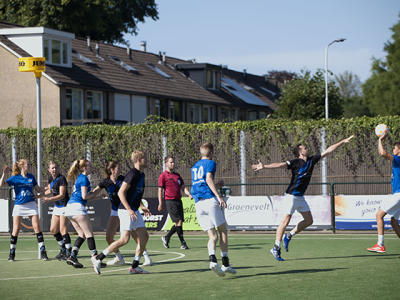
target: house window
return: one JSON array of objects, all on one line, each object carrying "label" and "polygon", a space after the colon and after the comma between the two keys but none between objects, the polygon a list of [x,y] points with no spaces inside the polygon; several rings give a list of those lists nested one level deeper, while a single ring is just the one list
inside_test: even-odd
[{"label": "house window", "polygon": [[230,120],[230,112],[229,108],[222,107],[221,110],[221,122],[229,122]]},{"label": "house window", "polygon": [[206,123],[214,121],[213,114],[213,107],[211,106],[203,106],[203,113],[202,115],[203,123]]},{"label": "house window", "polygon": [[242,110],[240,109],[232,109],[233,119],[235,121],[243,120],[242,114]]},{"label": "house window", "polygon": [[67,119],[81,119],[83,110],[82,95],[81,91],[78,90],[68,89],[66,91],[66,109]]},{"label": "house window", "polygon": [[180,107],[179,102],[174,101],[170,101],[170,105],[169,118],[175,121],[180,121]]},{"label": "house window", "polygon": [[206,71],[206,88],[211,89],[219,90],[220,89],[221,81],[221,75],[219,71],[207,70]]},{"label": "house window", "polygon": [[49,61],[49,50],[48,48],[49,40],[44,40],[44,56],[46,61]]},{"label": "house window", "polygon": [[190,104],[190,112],[191,122],[194,124],[199,124],[200,122],[200,105],[198,104]]},{"label": "house window", "polygon": [[155,100],[155,115],[161,117],[166,117],[166,112],[165,101],[163,100],[157,100],[159,99]]},{"label": "house window", "polygon": [[86,99],[87,109],[87,118],[90,119],[101,119],[102,117],[102,94],[98,92],[93,92],[89,91],[88,90]]},{"label": "house window", "polygon": [[257,119],[257,112],[255,111],[250,111],[249,114],[249,120],[252,121]]},{"label": "house window", "polygon": [[45,58],[47,63],[62,65],[68,65],[69,63],[69,58],[70,54],[69,49],[69,45],[68,43],[57,40],[48,39],[44,39],[43,42],[43,55]]},{"label": "house window", "polygon": [[259,119],[265,119],[266,117],[266,112],[259,112]]}]

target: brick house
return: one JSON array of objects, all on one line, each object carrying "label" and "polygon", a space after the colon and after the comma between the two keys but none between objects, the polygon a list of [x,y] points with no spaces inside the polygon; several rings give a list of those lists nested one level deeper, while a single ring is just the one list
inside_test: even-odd
[{"label": "brick house", "polygon": [[42,127],[73,125],[92,123],[109,124],[142,123],[150,114],[185,122],[196,123],[216,121],[249,120],[264,118],[275,110],[275,101],[279,96],[279,88],[277,83],[260,76],[230,70],[221,66],[205,63],[198,63],[165,56],[165,53],[154,54],[146,52],[145,44],[140,51],[86,39],[76,38],[74,34],[41,27],[25,27],[0,21],[0,61],[2,67],[0,71],[0,95],[2,120],[0,128],[16,127],[18,118],[23,121],[23,127],[36,127],[36,84],[33,74],[18,72],[18,57],[46,57],[46,69],[41,80]]}]

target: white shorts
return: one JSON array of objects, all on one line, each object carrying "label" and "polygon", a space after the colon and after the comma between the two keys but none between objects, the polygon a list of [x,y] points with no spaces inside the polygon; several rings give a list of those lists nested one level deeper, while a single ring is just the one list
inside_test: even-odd
[{"label": "white shorts", "polygon": [[110,216],[114,216],[118,217],[118,210],[111,210],[111,212]]},{"label": "white shorts", "polygon": [[285,194],[285,196],[283,200],[283,211],[282,209],[283,214],[294,215],[292,214],[296,211],[301,212],[305,212],[310,211],[310,210],[309,206],[304,197],[305,196],[297,196],[289,194]]},{"label": "white shorts", "polygon": [[87,215],[88,213],[85,207],[82,203],[68,203],[65,209],[65,216],[69,217],[73,217],[77,215]]},{"label": "white shorts", "polygon": [[222,208],[219,206],[219,202],[216,197],[207,199],[199,198],[199,202],[195,203],[196,214],[200,227],[205,231],[217,227],[226,222],[225,219]]},{"label": "white shorts", "polygon": [[35,201],[30,201],[30,202],[18,205],[14,205],[12,216],[29,216],[38,215],[38,210]]},{"label": "white shorts", "polygon": [[130,217],[126,209],[120,209],[118,210],[118,214],[120,221],[120,231],[131,231],[141,227],[145,227],[145,223],[139,211],[136,212],[137,217],[134,221],[130,219]]},{"label": "white shorts", "polygon": [[397,221],[400,217],[400,193],[396,193],[392,195],[391,195],[388,200],[385,201],[381,208],[381,210],[382,210],[390,216],[395,218]]},{"label": "white shorts", "polygon": [[60,207],[62,208],[54,206],[52,214],[56,216],[63,216],[65,215],[65,211],[66,207]]}]

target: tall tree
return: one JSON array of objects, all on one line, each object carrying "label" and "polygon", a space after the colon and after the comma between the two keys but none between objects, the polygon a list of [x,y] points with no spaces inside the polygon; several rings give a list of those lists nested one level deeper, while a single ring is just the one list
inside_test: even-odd
[{"label": "tall tree", "polygon": [[343,117],[348,118],[366,116],[372,116],[372,115],[367,106],[363,102],[364,100],[362,92],[361,82],[358,76],[346,70],[343,74],[335,75],[334,79],[339,88],[340,93],[343,99]]},{"label": "tall tree", "polygon": [[26,26],[44,26],[50,28],[74,33],[78,36],[83,37],[89,36],[93,39],[98,40],[102,40],[111,43],[126,43],[123,37],[124,33],[137,34],[138,29],[137,25],[141,22],[144,23],[147,16],[156,21],[158,18],[157,6],[154,0],[45,0],[0,0],[0,20]]},{"label": "tall tree", "polygon": [[372,76],[367,80],[363,86],[363,91],[365,100],[365,104],[369,107],[370,111],[377,115],[400,115],[400,21],[390,29],[393,33],[392,40],[385,43],[384,50],[387,53],[386,60],[377,59],[373,58],[372,69]]},{"label": "tall tree", "polygon": [[[290,81],[281,87],[281,95],[280,100],[277,101],[277,109],[275,113],[277,117],[288,118],[296,120],[303,119],[320,119],[325,117],[325,86],[324,71],[319,70],[312,76],[309,70],[306,71],[302,70],[300,75],[298,75],[296,79]],[[328,85],[329,113],[329,118],[340,118],[343,112],[342,103],[342,98],[339,92],[339,88],[331,81]]]}]

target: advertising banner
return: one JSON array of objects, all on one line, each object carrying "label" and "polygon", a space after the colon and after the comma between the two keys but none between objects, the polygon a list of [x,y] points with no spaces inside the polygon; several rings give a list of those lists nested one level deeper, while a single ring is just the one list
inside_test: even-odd
[{"label": "advertising banner", "polygon": [[[285,196],[254,196],[252,197],[227,197],[227,209],[225,209],[225,216],[229,230],[273,230],[277,229],[282,219]],[[331,213],[330,196],[304,196],[312,213],[314,221],[313,225],[307,228],[308,230],[323,229],[331,229]],[[296,212],[293,215],[288,227],[288,229],[294,228],[295,225],[303,219],[300,213]]]},{"label": "advertising banner", "polygon": [[[339,195],[335,197],[335,217],[336,229],[341,230],[341,229],[348,230],[377,230],[376,219],[376,214],[379,210],[385,201],[387,201],[390,195]],[[392,229],[390,222],[390,217],[385,216],[384,221],[385,225],[384,226],[385,229]]]},{"label": "advertising banner", "polygon": [[[108,221],[111,211],[110,200],[107,198],[99,200],[93,201],[87,201],[86,209],[88,212],[92,226],[94,231],[105,231],[107,226]],[[49,232],[54,204],[52,202],[43,204],[43,225],[42,232]],[[23,217],[21,224],[21,231],[33,231],[32,223],[29,217]],[[75,231],[71,223],[68,228],[69,231]],[[14,205],[15,201],[12,201],[12,210]]]}]

